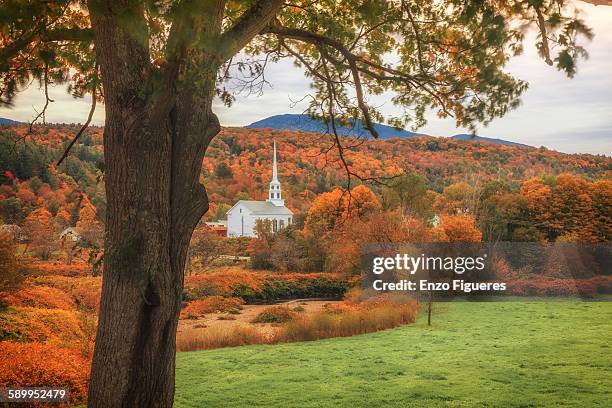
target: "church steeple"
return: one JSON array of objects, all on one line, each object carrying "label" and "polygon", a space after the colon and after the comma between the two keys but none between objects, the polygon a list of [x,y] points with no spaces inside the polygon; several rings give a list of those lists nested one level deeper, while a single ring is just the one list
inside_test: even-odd
[{"label": "church steeple", "polygon": [[273,145],[273,164],[272,179],[269,186],[269,195],[267,201],[271,203],[276,206],[284,206],[284,201],[282,198],[280,181],[278,179],[277,165],[276,148],[276,144],[274,140]]}]

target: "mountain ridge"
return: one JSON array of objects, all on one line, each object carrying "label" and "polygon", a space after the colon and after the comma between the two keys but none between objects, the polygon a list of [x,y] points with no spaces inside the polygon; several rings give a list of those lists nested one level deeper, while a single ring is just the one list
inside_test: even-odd
[{"label": "mountain ridge", "polygon": [[[245,126],[245,128],[258,129],[266,129],[300,131],[318,133],[330,133],[327,128],[326,124],[315,119],[306,114],[282,114],[278,115],[273,115],[257,121]],[[383,124],[375,123],[374,126],[378,132],[381,140],[396,138],[405,139],[420,136],[432,136],[427,134],[408,131],[403,129],[399,129]],[[533,147],[521,143],[495,138],[466,134],[456,134],[447,138],[458,140],[465,140],[479,142],[486,142],[510,146],[525,147]],[[354,128],[341,125],[336,126],[339,135],[344,136],[358,136],[366,134],[368,131],[364,128],[362,123],[358,120]]]}]

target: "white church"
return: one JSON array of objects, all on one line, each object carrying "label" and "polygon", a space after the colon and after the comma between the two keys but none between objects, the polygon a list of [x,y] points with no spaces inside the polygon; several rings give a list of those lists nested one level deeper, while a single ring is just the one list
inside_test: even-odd
[{"label": "white church", "polygon": [[276,151],[276,144],[274,140],[272,179],[269,185],[268,199],[264,201],[240,200],[227,212],[227,237],[256,237],[255,228],[257,220],[270,220],[272,224],[272,231],[277,232],[292,223],[293,212],[285,206],[282,198],[281,185],[278,179]]}]

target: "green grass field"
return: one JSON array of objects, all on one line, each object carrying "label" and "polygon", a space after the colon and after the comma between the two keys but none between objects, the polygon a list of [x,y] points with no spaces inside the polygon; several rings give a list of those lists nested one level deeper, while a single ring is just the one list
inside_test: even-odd
[{"label": "green grass field", "polygon": [[439,304],[430,329],[422,316],[416,324],[372,334],[312,342],[267,346],[252,346],[208,351],[179,353],[177,361],[176,407],[428,407],[433,406],[456,407],[560,407],[564,406],[581,407],[612,406],[612,302],[583,302],[576,300],[481,302],[456,302]]}]

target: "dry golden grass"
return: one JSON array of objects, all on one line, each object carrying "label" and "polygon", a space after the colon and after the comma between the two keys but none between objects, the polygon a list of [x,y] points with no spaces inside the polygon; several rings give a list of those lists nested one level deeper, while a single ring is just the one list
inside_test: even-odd
[{"label": "dry golden grass", "polygon": [[[413,299],[397,299],[389,297],[380,297],[358,302],[355,295],[350,302],[344,303],[339,307],[333,307],[325,308],[312,314],[298,314],[291,312],[292,319],[276,327],[272,331],[260,329],[257,325],[244,325],[231,328],[214,327],[196,329],[195,327],[189,328],[179,334],[177,340],[177,347],[179,351],[189,351],[257,344],[272,344],[290,342],[309,341],[337,337],[345,337],[388,329],[415,322],[418,312],[418,304]],[[276,306],[263,311],[269,314],[270,309],[276,311],[284,306]]]},{"label": "dry golden grass", "polygon": [[190,328],[180,334],[177,339],[177,351],[186,351],[203,350],[226,347],[231,347],[255,344],[263,344],[270,343],[270,338],[264,333],[254,327],[244,326],[239,326],[229,330],[218,327],[211,327],[203,330]]}]

